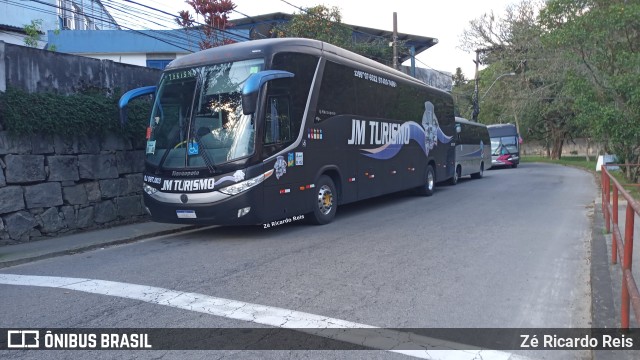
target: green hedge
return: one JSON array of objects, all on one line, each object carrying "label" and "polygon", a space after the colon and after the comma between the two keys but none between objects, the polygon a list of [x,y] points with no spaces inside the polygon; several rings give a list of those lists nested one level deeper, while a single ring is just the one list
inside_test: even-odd
[{"label": "green hedge", "polygon": [[16,135],[43,134],[53,134],[68,137],[83,135],[99,135],[109,132],[119,133],[124,136],[131,139],[143,139],[148,122],[152,102],[148,100],[137,100],[128,105],[128,122],[124,128],[120,126],[119,117],[119,112],[117,104],[119,96],[108,97],[98,92],[89,92],[71,95],[61,95],[53,93],[30,93],[20,90],[10,88],[4,93],[0,93],[0,122],[5,129]]}]

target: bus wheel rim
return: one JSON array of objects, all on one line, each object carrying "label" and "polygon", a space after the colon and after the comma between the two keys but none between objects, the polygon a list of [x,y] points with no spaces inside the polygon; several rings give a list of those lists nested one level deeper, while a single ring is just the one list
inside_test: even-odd
[{"label": "bus wheel rim", "polygon": [[327,215],[331,212],[333,205],[333,196],[330,186],[324,185],[319,189],[318,196],[318,207],[320,211],[323,215]]},{"label": "bus wheel rim", "polygon": [[427,185],[429,190],[433,189],[434,185],[434,180],[433,173],[431,172],[428,173]]}]

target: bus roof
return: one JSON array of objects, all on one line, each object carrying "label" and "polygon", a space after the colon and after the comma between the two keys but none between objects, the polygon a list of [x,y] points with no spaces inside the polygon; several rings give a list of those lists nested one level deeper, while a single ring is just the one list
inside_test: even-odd
[{"label": "bus roof", "polygon": [[434,88],[415,78],[378,62],[334,45],[313,39],[299,38],[273,38],[234,43],[204,50],[178,58],[169,63],[165,70],[169,71],[181,68],[200,66],[211,64],[259,57],[287,51],[323,56],[339,63],[348,63],[361,67],[368,67],[418,85],[427,87],[445,93],[444,91]]},{"label": "bus roof", "polygon": [[487,125],[487,127],[489,131],[490,137],[512,136],[518,135],[517,130],[515,125],[510,123],[508,124],[497,124]]}]

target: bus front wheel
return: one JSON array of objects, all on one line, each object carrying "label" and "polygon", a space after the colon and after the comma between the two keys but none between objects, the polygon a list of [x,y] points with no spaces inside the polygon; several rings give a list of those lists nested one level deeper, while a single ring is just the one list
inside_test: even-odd
[{"label": "bus front wheel", "polygon": [[430,196],[433,194],[435,185],[435,173],[432,165],[427,165],[425,180],[425,184],[421,186],[416,190],[418,190],[418,194],[424,196]]},{"label": "bus front wheel", "polygon": [[314,198],[314,210],[311,217],[311,222],[318,225],[326,224],[332,221],[335,216],[337,209],[337,192],[333,180],[329,177],[323,174],[318,180],[316,184],[316,195]]}]

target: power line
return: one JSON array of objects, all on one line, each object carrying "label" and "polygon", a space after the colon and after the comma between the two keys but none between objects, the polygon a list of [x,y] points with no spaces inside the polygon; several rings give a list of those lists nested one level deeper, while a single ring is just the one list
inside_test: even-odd
[{"label": "power line", "polygon": [[416,61],[420,62],[422,64],[432,70],[441,74],[445,76],[451,77],[452,75],[453,74],[443,72],[432,67],[428,65],[416,57],[414,57]]},{"label": "power line", "polygon": [[[105,20],[101,17],[97,17],[92,15],[85,14],[80,11],[77,11],[69,9],[65,9],[65,10],[78,15],[81,15],[87,18],[96,20],[100,20],[106,23],[112,24],[151,38],[168,44],[189,52],[194,52],[189,49],[176,44],[157,37],[123,25],[120,25],[114,21],[116,20],[111,21]],[[6,2],[11,5],[36,11],[41,12],[47,14],[58,15],[57,12],[47,10],[23,4],[9,0]],[[29,0],[43,5],[57,9],[61,9],[61,7],[41,1],[37,0]]]},{"label": "power line", "polygon": [[[246,40],[250,40],[250,38],[237,34],[231,32],[227,30],[217,28],[207,24],[194,21],[195,24],[205,27],[228,34],[240,39]],[[143,4],[130,0],[123,0],[123,1],[147,8],[173,17],[175,18],[176,16],[168,12]]]}]

